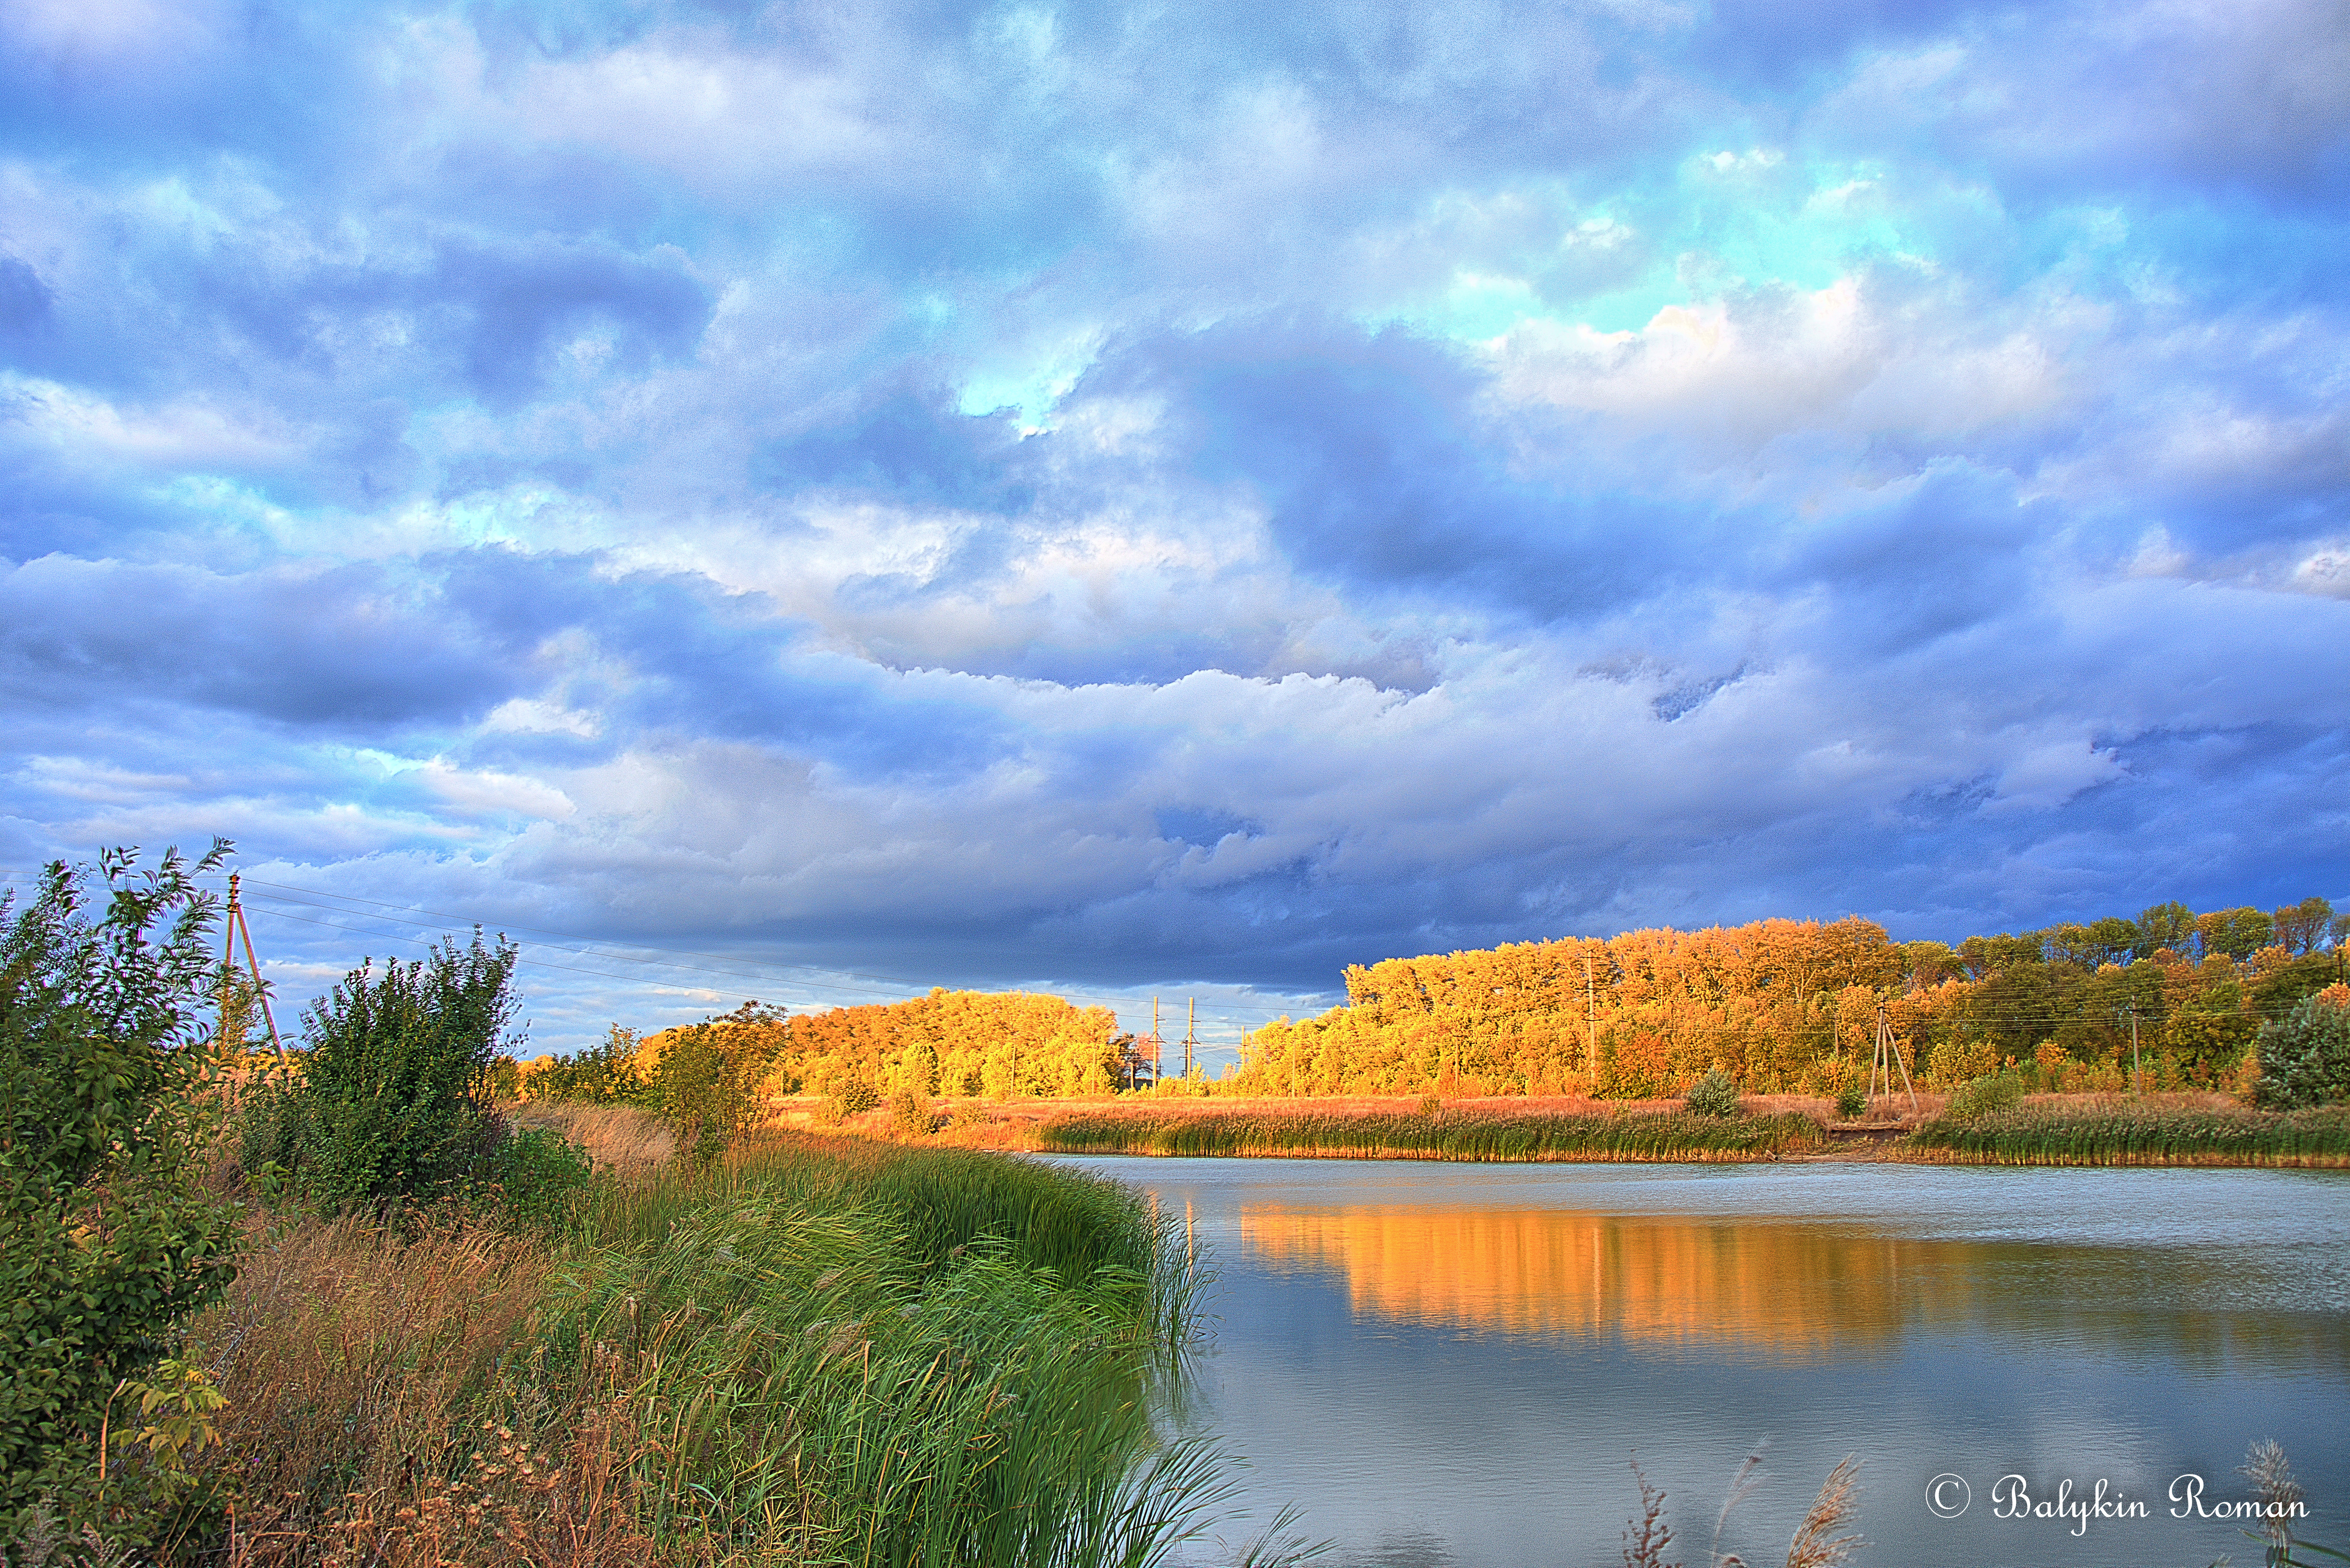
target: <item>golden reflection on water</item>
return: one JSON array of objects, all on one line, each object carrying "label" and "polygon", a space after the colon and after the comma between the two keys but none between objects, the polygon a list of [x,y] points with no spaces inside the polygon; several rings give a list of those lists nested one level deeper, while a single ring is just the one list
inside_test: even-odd
[{"label": "golden reflection on water", "polygon": [[1240,1219],[1243,1245],[1274,1266],[1309,1269],[1343,1277],[1357,1317],[1539,1337],[1610,1335],[1651,1350],[1699,1349],[1777,1362],[1811,1363],[1887,1344],[1914,1324],[1975,1316],[1975,1285],[1921,1255],[1932,1243],[1807,1226],[1537,1210],[1377,1209],[1317,1210],[1267,1204],[1246,1207]]},{"label": "golden reflection on water", "polygon": [[2212,1366],[2270,1362],[2350,1369],[2350,1334],[2338,1310],[2283,1310],[2254,1252],[2217,1259],[2105,1248],[2044,1248],[2006,1241],[1898,1237],[1861,1227],[1796,1221],[1473,1208],[1294,1206],[1265,1201],[1243,1205],[1238,1222],[1243,1249],[1276,1270],[1307,1270],[1343,1279],[1357,1318],[1526,1338],[1610,1338],[1637,1350],[1802,1366],[1889,1352],[1914,1332],[1970,1332]]}]

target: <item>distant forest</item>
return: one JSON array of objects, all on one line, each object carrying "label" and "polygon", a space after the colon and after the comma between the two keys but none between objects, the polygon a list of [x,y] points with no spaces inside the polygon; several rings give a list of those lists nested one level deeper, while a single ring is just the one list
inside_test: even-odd
[{"label": "distant forest", "polygon": [[[2269,913],[2247,907],[2200,914],[2172,902],[2138,915],[1945,943],[1896,943],[1874,922],[1770,920],[1695,931],[1653,929],[1382,961],[1346,971],[1347,1003],[1307,1021],[1279,1020],[1247,1035],[1238,1069],[1200,1091],[1279,1096],[1586,1094],[1606,1098],[1675,1096],[1718,1064],[1747,1093],[1830,1093],[1867,1082],[1879,1011],[1918,1087],[1946,1087],[2011,1067],[2033,1089],[2117,1089],[2128,1083],[2134,1035],[2147,1088],[2237,1087],[2260,1024],[2345,978],[2350,919],[2318,897]],[[771,1093],[813,1093],[858,1107],[902,1095],[1024,1098],[1105,1095],[1118,1087],[1123,1049],[1113,1012],[1045,994],[936,990],[911,1000],[795,1015],[761,1004],[643,1040],[616,1027],[610,1048],[533,1068],[534,1093],[603,1096],[657,1083],[663,1057],[683,1044]]]},{"label": "distant forest", "polygon": [[2315,897],[2269,913],[2247,907],[2197,915],[2180,903],[2159,904],[2138,916],[1944,943],[1893,943],[1880,926],[1856,918],[1830,923],[1773,919],[1692,932],[1650,929],[1607,939],[1566,939],[1349,967],[1347,1003],[1315,1019],[1277,1022],[1250,1035],[1232,1088],[1273,1095],[1493,1095],[1583,1093],[1618,1098],[1674,1095],[1719,1064],[1748,1092],[1830,1092],[1867,1078],[1879,1009],[1919,1086],[1946,1086],[2012,1065],[2037,1088],[2122,1088],[2129,1071],[2134,1023],[2147,1087],[2231,1086],[2261,1023],[2344,978],[2350,919]]}]

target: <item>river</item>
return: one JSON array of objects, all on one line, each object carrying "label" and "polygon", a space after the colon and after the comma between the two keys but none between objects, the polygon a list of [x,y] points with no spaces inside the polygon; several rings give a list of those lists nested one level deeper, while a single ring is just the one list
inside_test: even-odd
[{"label": "river", "polygon": [[[2255,1438],[2281,1440],[2310,1501],[2303,1537],[2350,1551],[2350,1174],[2272,1171],[1984,1169],[1876,1164],[1635,1166],[1100,1158],[1064,1162],[1139,1186],[1189,1229],[1219,1275],[1206,1300],[1212,1332],[1174,1422],[1247,1458],[1238,1501],[1261,1520],[1294,1501],[1333,1568],[1575,1568],[1621,1562],[1622,1534],[1639,1501],[1631,1461],[1666,1492],[1675,1562],[1706,1564],[1722,1501],[1748,1451],[1768,1438],[1762,1481],[1729,1516],[1719,1549],[1774,1566],[1823,1478],[1848,1454],[1861,1461],[1860,1568],[2090,1567],[2261,1562],[2234,1521],[2175,1517],[2171,1491],[2200,1475],[2204,1507],[2251,1496],[2237,1469]],[[2031,1505],[2090,1500],[2090,1514],[2016,1517],[2014,1476]]]}]

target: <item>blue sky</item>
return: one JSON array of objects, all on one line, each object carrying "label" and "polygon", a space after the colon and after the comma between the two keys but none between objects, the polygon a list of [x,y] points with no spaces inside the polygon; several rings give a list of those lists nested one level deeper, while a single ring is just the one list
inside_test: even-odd
[{"label": "blue sky", "polygon": [[[1642,925],[1862,913],[1904,937],[1950,937],[2186,900],[2201,907],[2349,895],[2350,32],[2331,3],[1373,5],[271,6],[214,0],[20,0],[0,10],[0,863],[231,836],[254,879],[365,908],[712,956],[691,972],[537,950],[526,973],[542,1046],[760,996],[807,1004],[961,983],[1209,997],[1218,1028],[1318,1001],[1348,961]],[[349,963],[431,929],[255,908],[287,1009]]]}]

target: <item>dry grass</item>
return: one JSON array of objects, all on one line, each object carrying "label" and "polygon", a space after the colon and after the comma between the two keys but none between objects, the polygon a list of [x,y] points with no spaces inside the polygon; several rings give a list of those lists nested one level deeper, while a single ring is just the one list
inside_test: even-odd
[{"label": "dry grass", "polygon": [[626,1473],[639,1439],[629,1427],[617,1363],[606,1356],[556,1397],[514,1359],[543,1296],[550,1258],[534,1242],[456,1220],[404,1239],[360,1220],[312,1221],[277,1231],[256,1227],[231,1294],[192,1325],[191,1354],[206,1361],[229,1400],[204,1467],[225,1490],[231,1568],[274,1568],[279,1564],[575,1564],[652,1562]]},{"label": "dry grass", "polygon": [[1788,1568],[1835,1568],[1849,1560],[1865,1541],[1856,1533],[1840,1533],[1857,1521],[1859,1491],[1856,1458],[1848,1457],[1831,1471],[1792,1540],[1786,1563]]},{"label": "dry grass", "polygon": [[553,1130],[585,1149],[597,1165],[622,1171],[647,1171],[667,1161],[676,1150],[674,1130],[649,1111],[627,1105],[595,1105],[556,1101],[521,1101],[501,1106],[502,1114],[515,1127]]}]

